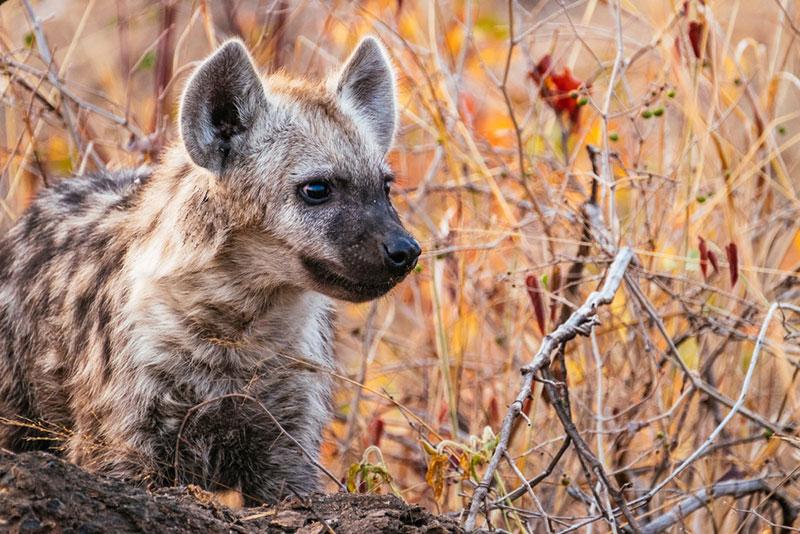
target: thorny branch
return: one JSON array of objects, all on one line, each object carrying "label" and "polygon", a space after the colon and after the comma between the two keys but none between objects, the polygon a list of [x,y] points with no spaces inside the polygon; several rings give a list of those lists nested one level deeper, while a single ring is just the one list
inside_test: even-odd
[{"label": "thorny branch", "polygon": [[620,249],[608,270],[605,282],[601,290],[591,294],[583,305],[553,332],[545,336],[538,351],[529,364],[522,368],[523,377],[520,391],[503,420],[496,448],[480,483],[474,492],[465,524],[466,531],[474,530],[477,517],[499,464],[507,449],[512,427],[530,393],[535,374],[541,369],[549,364],[552,353],[563,343],[580,335],[587,336],[598,322],[596,316],[598,308],[611,302],[633,257],[633,251],[629,248],[625,247]]},{"label": "thorny branch", "polygon": [[645,502],[650,499],[705,452],[717,439],[724,428],[730,421],[742,408],[751,384],[753,375],[761,353],[769,326],[775,313],[779,309],[787,309],[795,311],[800,311],[798,307],[783,303],[774,303],[769,309],[761,327],[740,392],[739,396],[729,412],[703,443],[675,469],[672,473],[635,502]]},{"label": "thorny branch", "polygon": [[[58,74],[54,70],[53,57],[41,26],[41,22],[39,18],[36,14],[29,0],[23,0],[23,5],[32,24],[35,37],[35,42],[42,59],[47,66],[47,77],[51,85],[61,91],[61,85],[58,79]],[[79,151],[83,152],[85,147],[75,125],[75,120],[70,109],[66,106],[62,106],[62,117]],[[101,168],[102,164],[97,156],[93,155],[96,164]]]},{"label": "thorny branch", "polygon": [[[761,478],[742,480],[728,480],[715,483],[709,488],[702,489],[686,497],[666,513],[652,520],[641,528],[641,534],[658,534],[686,517],[695,511],[705,506],[714,499],[726,496],[737,498],[756,493],[766,493],[769,499],[778,504],[782,510],[784,527],[791,526],[800,512],[800,507],[792,502],[784,493],[772,487],[768,482]],[[781,532],[788,532],[795,529],[781,528]]]},{"label": "thorny branch", "polygon": [[497,499],[492,506],[498,506],[501,504],[515,500],[525,494],[529,489],[534,487],[549,476],[560,461],[563,455],[569,447],[571,443],[571,438],[567,435],[561,446],[548,465],[539,475],[529,480],[524,484],[503,497]]},{"label": "thorny branch", "polygon": [[[568,400],[568,391],[565,383],[555,384],[549,369],[543,369],[542,373],[545,380],[545,387],[553,401],[553,406],[567,435],[571,438],[580,457],[582,462],[589,467],[602,482],[617,505],[622,511],[634,532],[639,532],[638,523],[629,509],[622,493],[611,481],[600,462],[580,435],[571,417]],[[611,524],[616,524],[616,518],[610,513],[608,519]],[[598,509],[604,510],[602,502],[596,497]],[[592,483],[591,477],[587,477],[590,484]]]},{"label": "thorny branch", "polygon": [[[722,430],[738,412],[777,432],[784,430],[779,426],[756,414],[748,413],[743,405],[773,315],[779,309],[800,311],[799,307],[783,303],[776,303],[771,306],[762,325],[744,382],[737,401],[733,402],[704,382],[687,368],[681,359],[661,320],[627,269],[631,262],[637,263],[630,248],[621,248],[609,270],[603,289],[598,293],[593,293],[586,302],[552,333],[545,336],[539,350],[530,363],[522,369],[524,377],[522,389],[504,418],[496,448],[485,473],[472,498],[465,526],[468,531],[474,529],[478,513],[481,509],[501,459],[506,455],[512,427],[530,393],[535,373],[543,369],[545,387],[553,399],[557,398],[551,375],[544,369],[549,363],[554,350],[579,334],[588,335],[597,320],[595,315],[597,306],[610,303],[619,286],[623,280],[657,325],[669,343],[674,358],[694,387],[709,394],[714,399],[729,406],[731,410],[703,444],[678,467],[672,474],[655,486],[644,496],[630,503],[634,505],[648,501],[688,466],[703,454],[715,441]],[[556,406],[556,410],[583,463],[588,464],[607,488],[617,507],[609,513],[607,519],[614,524],[614,514],[621,512],[625,515],[633,532],[640,531],[636,520],[620,492],[612,484],[594,455],[580,436],[563,407]],[[602,215],[594,204],[587,204],[584,208],[584,214],[591,227],[593,236],[600,246],[608,252],[613,248],[611,237],[602,222]],[[528,491],[530,485],[524,485],[524,491]],[[603,509],[598,499],[598,508]]]}]

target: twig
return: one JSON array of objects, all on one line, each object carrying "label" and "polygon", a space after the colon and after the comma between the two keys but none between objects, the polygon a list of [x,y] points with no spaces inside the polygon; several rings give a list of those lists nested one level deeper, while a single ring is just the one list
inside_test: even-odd
[{"label": "twig", "polygon": [[704,453],[706,449],[712,445],[725,427],[742,407],[750,387],[755,368],[760,356],[769,325],[775,312],[779,309],[790,309],[797,310],[797,307],[784,303],[776,302],[770,307],[761,327],[744,381],[741,388],[739,396],[727,415],[711,433],[704,443],[688,457],[668,476],[643,496],[633,502],[636,503],[648,501]]},{"label": "twig", "polygon": [[[61,85],[58,79],[58,75],[53,69],[53,58],[45,36],[41,26],[41,21],[35,12],[29,0],[23,0],[23,5],[32,24],[35,37],[35,42],[42,59],[47,66],[46,74],[50,84],[61,92]],[[67,128],[79,151],[83,153],[83,142],[76,128],[72,113],[68,106],[62,104],[62,117]],[[95,164],[99,167],[103,166],[101,161],[94,155]]]},{"label": "twig", "polygon": [[[514,0],[508,0],[509,41],[502,81],[500,85],[500,89],[507,107],[509,117],[512,122],[516,138],[520,181],[542,226],[544,233],[548,238],[552,237],[550,226],[544,214],[537,197],[529,187],[525,163],[524,146],[521,127],[514,111],[507,87],[512,58],[516,44],[514,30]],[[555,256],[552,239],[548,239],[547,244],[551,258]]]},{"label": "twig", "polygon": [[528,483],[524,475],[516,465],[506,450],[505,458],[510,467],[517,475],[521,479],[526,490],[531,497],[539,511],[544,524],[545,530],[548,534],[552,534],[552,529],[550,525],[551,519],[544,509],[539,499],[534,492],[532,487]]},{"label": "twig", "polygon": [[[48,82],[64,96],[80,108],[85,109],[121,126],[126,128],[138,137],[143,134],[137,129],[124,117],[117,115],[91,103],[83,100],[64,85],[60,79],[57,79],[57,84],[53,86],[53,80],[48,78]],[[0,65],[6,68],[11,67],[28,73],[38,77],[46,74],[46,71],[37,68],[8,58],[0,56]]]},{"label": "twig", "polygon": [[[653,321],[667,344],[672,361],[680,368],[682,372],[692,383],[694,387],[708,395],[718,402],[730,408],[736,404],[718,390],[704,381],[687,367],[681,358],[677,348],[671,337],[668,333],[664,324],[634,278],[626,273],[625,279],[626,285],[631,291]],[[744,406],[740,406],[737,413],[776,434],[784,432],[791,432],[795,429],[790,425],[782,425],[774,423]],[[797,307],[784,303],[780,307],[793,310]]]},{"label": "twig", "polygon": [[[631,528],[635,533],[640,531],[636,520],[629,508],[620,490],[613,485],[599,460],[593,453],[578,431],[571,417],[566,392],[566,384],[562,383],[560,387],[546,382],[545,387],[552,400],[552,404],[558,416],[567,435],[571,438],[582,461],[589,465],[584,466],[585,471],[589,467],[606,488],[611,497],[627,519]],[[595,493],[595,499],[599,510],[605,510],[611,506],[605,506]],[[616,520],[611,510],[607,511],[609,520],[613,526]],[[552,380],[552,376],[548,369],[543,369],[542,373],[545,378]],[[588,482],[595,492],[591,477],[587,476]]]},{"label": "twig", "polygon": [[[732,408],[735,403],[715,388],[703,380],[689,369],[683,361],[676,346],[668,332],[663,322],[642,290],[637,281],[630,272],[625,272],[624,277],[626,286],[634,295],[654,323],[667,344],[671,359],[698,390],[702,391],[718,402]],[[613,244],[604,223],[600,210],[594,205],[586,203],[583,208],[591,226],[593,237],[602,250],[609,254],[613,252]],[[780,425],[772,422],[744,406],[740,406],[737,413],[776,434],[783,432],[791,432],[795,429],[790,425]],[[798,307],[784,303],[782,308],[794,310]],[[638,264],[638,260],[633,258],[634,265]]]},{"label": "twig", "polygon": [[608,129],[608,120],[611,101],[617,78],[624,67],[624,48],[619,0],[614,0],[610,3],[613,7],[615,24],[616,44],[616,52],[614,62],[601,112],[601,136],[603,147],[601,154],[601,178],[608,189],[608,217],[614,243],[618,242],[619,235],[619,223],[616,212],[615,197],[616,183],[610,167]]},{"label": "twig", "polygon": [[597,324],[596,313],[598,306],[610,304],[622,280],[625,272],[633,257],[631,248],[625,247],[620,249],[608,271],[605,283],[600,291],[592,293],[583,305],[553,332],[545,336],[538,351],[529,364],[522,368],[523,378],[519,394],[511,405],[503,421],[496,448],[482,479],[473,495],[465,525],[467,531],[474,530],[478,513],[487,494],[495,472],[507,448],[512,427],[530,393],[535,373],[540,369],[549,364],[552,352],[561,344],[579,335],[588,335],[592,327]]},{"label": "twig", "polygon": [[164,92],[172,75],[172,57],[173,53],[172,40],[175,26],[176,4],[173,0],[163,2],[161,17],[162,31],[163,38],[159,40],[157,49],[154,85],[154,96],[155,104],[149,130],[158,134],[162,131],[162,113],[164,98]]},{"label": "twig", "polygon": [[[660,533],[697,510],[703,507],[715,498],[730,496],[737,498],[756,493],[768,493],[770,499],[775,501],[782,509],[784,527],[791,527],[800,511],[800,506],[795,504],[784,494],[773,488],[763,479],[735,480],[729,480],[713,484],[710,488],[700,490],[685,498],[669,511],[643,526],[641,530],[642,534],[655,534]],[[787,532],[786,528],[781,530]]]},{"label": "twig", "polygon": [[567,436],[556,454],[543,472],[528,481],[508,494],[498,499],[491,506],[498,506],[503,503],[515,500],[525,494],[529,488],[533,488],[550,475],[568,448],[571,443],[571,438]]}]

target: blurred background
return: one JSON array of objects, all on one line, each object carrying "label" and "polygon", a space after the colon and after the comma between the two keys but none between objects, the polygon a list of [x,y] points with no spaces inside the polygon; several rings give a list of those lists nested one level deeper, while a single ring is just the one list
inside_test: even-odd
[{"label": "blurred background", "polygon": [[[399,77],[400,127],[390,159],[399,179],[394,195],[398,209],[425,249],[417,270],[389,296],[368,305],[340,305],[335,419],[326,431],[322,462],[353,491],[391,492],[445,514],[466,507],[496,442],[495,432],[520,386],[520,368],[529,361],[543,339],[599,286],[615,245],[630,245],[638,255],[634,273],[650,311],[625,288],[601,314],[594,336],[572,340],[554,373],[568,383],[575,426],[629,501],[668,478],[666,487],[638,512],[643,523],[665,512],[689,493],[723,480],[757,478],[800,500],[798,315],[780,311],[766,332],[764,347],[743,405],[749,416],[737,415],[689,469],[669,479],[672,470],[701,446],[731,408],[694,384],[704,384],[729,400],[739,397],[761,324],[772,301],[800,301],[800,7],[795,0],[619,1],[596,0],[442,1],[68,0],[5,1],[0,8],[0,229],[5,232],[39,190],[82,172],[155,163],[163,147],[176,140],[177,100],[188,73],[224,39],[238,35],[248,44],[262,70],[316,78],[335,70],[363,35],[374,34],[387,46]],[[568,449],[534,491],[498,505],[491,522],[508,530],[555,531],[572,528],[609,530],[589,497],[593,492],[574,450]],[[491,498],[504,495],[545,469],[564,443],[565,433],[538,381],[510,438],[510,463],[502,463]],[[690,532],[759,532],[781,521],[781,508],[763,495],[719,499],[680,522]],[[586,203],[600,209],[606,237],[586,229]]]}]

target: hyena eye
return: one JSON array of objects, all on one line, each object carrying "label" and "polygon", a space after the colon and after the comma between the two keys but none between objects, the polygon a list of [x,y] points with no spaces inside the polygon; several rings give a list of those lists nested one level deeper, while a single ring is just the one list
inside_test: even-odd
[{"label": "hyena eye", "polygon": [[322,180],[315,180],[301,185],[298,190],[301,197],[307,204],[316,205],[326,202],[330,198],[331,192],[331,185]]},{"label": "hyena eye", "polygon": [[391,182],[387,180],[387,181],[384,182],[384,191],[387,196],[389,196],[391,189]]}]

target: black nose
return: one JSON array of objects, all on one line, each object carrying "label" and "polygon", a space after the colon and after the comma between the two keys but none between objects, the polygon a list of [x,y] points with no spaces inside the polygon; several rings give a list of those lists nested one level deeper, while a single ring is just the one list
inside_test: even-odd
[{"label": "black nose", "polygon": [[399,235],[388,238],[383,244],[386,262],[393,274],[404,274],[414,267],[421,252],[419,244],[411,237],[407,235]]}]

